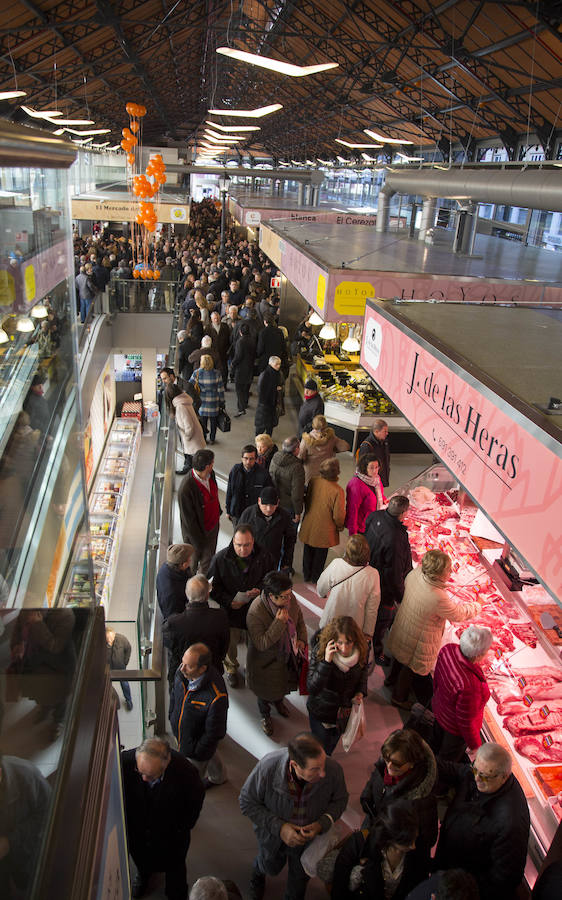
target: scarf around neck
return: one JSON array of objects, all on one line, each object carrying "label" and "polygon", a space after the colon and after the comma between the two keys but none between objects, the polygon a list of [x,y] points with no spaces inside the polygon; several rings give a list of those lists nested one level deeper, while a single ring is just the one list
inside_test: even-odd
[{"label": "scarf around neck", "polygon": [[380,475],[370,476],[366,474],[363,474],[357,471],[356,474],[357,478],[370,487],[375,492],[377,499],[377,506],[379,507],[383,504],[382,485]]},{"label": "scarf around neck", "polygon": [[[296,626],[289,614],[284,632],[277,645],[278,649],[278,658],[283,659],[288,662],[292,658],[296,658]],[[275,618],[278,608],[269,597],[264,597],[264,605]]]},{"label": "scarf around neck", "polygon": [[359,659],[359,649],[356,647],[351,655],[347,657],[343,657],[338,651],[332,657],[332,661],[342,672],[346,673],[358,663]]}]

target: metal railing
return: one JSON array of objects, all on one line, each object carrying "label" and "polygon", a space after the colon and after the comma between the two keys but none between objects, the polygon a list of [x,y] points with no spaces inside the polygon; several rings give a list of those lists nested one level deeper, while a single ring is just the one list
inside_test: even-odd
[{"label": "metal railing", "polygon": [[109,295],[109,308],[111,313],[162,312],[172,313],[175,309],[179,285],[178,281],[127,279],[117,278],[109,283],[107,288]]}]

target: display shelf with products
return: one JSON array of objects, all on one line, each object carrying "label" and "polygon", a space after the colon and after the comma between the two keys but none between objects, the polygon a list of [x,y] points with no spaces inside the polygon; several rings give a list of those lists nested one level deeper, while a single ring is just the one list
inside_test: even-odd
[{"label": "display shelf with products", "polygon": [[[489,627],[493,633],[493,643],[482,665],[492,695],[486,707],[483,730],[487,739],[497,741],[508,749],[514,762],[514,771],[521,783],[529,803],[534,829],[545,852],[562,816],[562,668],[560,648],[561,639],[555,625],[562,611],[530,572],[518,584],[521,590],[510,591],[505,572],[512,551],[499,535],[501,543],[480,535],[494,532],[493,527],[443,464],[426,470],[398,491],[409,498],[410,506],[403,522],[408,530],[414,565],[418,565],[427,549],[440,549],[450,556],[453,570],[447,589],[450,596],[460,602],[478,600],[482,610],[470,621]],[[443,643],[457,642],[468,623],[447,624]],[[542,615],[545,611],[552,615],[554,622]]]},{"label": "display shelf with products", "polygon": [[109,434],[89,500],[90,539],[84,538],[78,543],[65,594],[65,604],[70,605],[82,605],[89,589],[88,546],[91,552],[96,599],[107,608],[116,572],[121,537],[127,510],[127,504],[133,478],[140,439],[140,422],[129,419],[116,419]]}]

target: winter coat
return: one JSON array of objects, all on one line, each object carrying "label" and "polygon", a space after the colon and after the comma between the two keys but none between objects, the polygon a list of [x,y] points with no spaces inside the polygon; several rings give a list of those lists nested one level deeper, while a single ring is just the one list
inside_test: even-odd
[{"label": "winter coat", "polygon": [[169,717],[173,733],[178,743],[179,752],[186,757],[199,761],[210,760],[216,751],[219,741],[225,737],[227,725],[228,697],[222,676],[211,665],[204,674],[201,684],[193,690],[189,690],[189,683],[180,670],[176,671],[173,693],[170,699],[170,708]]},{"label": "winter coat", "polygon": [[309,432],[312,421],[316,415],[324,414],[324,401],[318,392],[304,400],[299,410],[298,417],[298,423],[297,435],[300,440],[304,432]]},{"label": "winter coat", "polygon": [[228,481],[226,496],[226,510],[228,514],[237,520],[247,507],[256,504],[261,490],[265,487],[273,485],[269,472],[263,467],[256,464],[249,471],[245,470],[242,462],[235,464],[230,471]]},{"label": "winter coat", "polygon": [[432,710],[439,725],[449,733],[462,737],[470,749],[475,749],[481,745],[480,731],[482,724],[484,708],[490,696],[490,691],[480,665],[467,659],[462,653],[459,644],[449,643],[440,650],[437,659],[434,676],[434,693],[432,701]]},{"label": "winter coat", "polygon": [[189,383],[198,384],[200,390],[201,404],[199,411],[200,417],[216,417],[221,407],[224,407],[224,389],[221,375],[216,369],[208,370],[199,367],[192,375]]},{"label": "winter coat", "polygon": [[170,658],[168,668],[174,672],[178,669],[183,655],[187,648],[196,643],[202,643],[209,647],[212,657],[212,665],[221,675],[224,669],[223,662],[228,649],[230,629],[226,612],[222,609],[211,608],[208,603],[194,603],[190,602],[183,612],[170,616],[163,627],[163,643],[170,651]]},{"label": "winter coat", "polygon": [[264,453],[259,453],[257,460],[258,465],[260,465],[268,471],[269,471],[271,462],[274,455],[278,452],[278,448],[276,444],[271,445]]},{"label": "winter coat", "polygon": [[255,426],[256,434],[272,431],[278,422],[278,404],[281,398],[282,374],[268,364],[259,377],[257,386],[258,390],[257,405],[255,416]]},{"label": "winter coat", "polygon": [[[184,541],[198,548],[202,546],[208,534],[204,526],[204,505],[203,492],[199,489],[192,471],[183,478],[178,491],[178,498],[182,535]],[[216,488],[216,479],[213,471],[210,478]],[[219,517],[222,512],[219,504]]]},{"label": "winter coat", "polygon": [[115,633],[113,644],[110,646],[106,644],[106,657],[109,668],[115,670],[125,670],[129,662],[131,654],[131,644],[123,634]]},{"label": "winter coat", "polygon": [[[295,799],[289,788],[288,779],[289,756],[286,748],[265,755],[256,765],[244,783],[239,798],[241,811],[251,819],[262,854],[267,858],[276,858],[284,846],[280,835],[281,825],[292,820]],[[344,813],[348,800],[348,793],[342,768],[334,759],[326,757],[325,777],[309,785],[305,796],[306,822],[320,821],[323,833]]]},{"label": "winter coat", "polygon": [[335,546],[339,545],[339,532],[343,530],[345,518],[345,494],[343,490],[336,482],[327,480],[321,476],[314,476],[308,487],[305,504],[305,513],[300,530],[299,537],[302,542],[316,548],[322,548]]},{"label": "winter coat", "polygon": [[[286,629],[286,624],[274,617],[266,604],[262,593],[252,601],[247,614],[247,626],[249,639],[246,668],[247,685],[258,698],[271,701],[277,701],[298,687],[298,674],[296,668],[280,654],[278,645]],[[295,625],[297,639],[307,643],[307,633],[300,607],[293,594],[289,603],[289,614]]]},{"label": "winter coat", "polygon": [[[363,534],[365,530],[365,523],[368,516],[373,512],[377,510],[378,504],[377,492],[356,475],[351,478],[346,487],[346,517],[345,526],[348,530],[350,536],[357,533]],[[381,501],[382,499],[382,487],[381,489]]]},{"label": "winter coat", "polygon": [[263,514],[257,503],[255,505],[247,507],[240,517],[239,522],[251,525],[255,539],[261,546],[266,547],[273,557],[275,564],[283,568],[288,568],[292,566],[294,548],[296,540],[296,529],[290,514],[280,506],[269,519]]},{"label": "winter coat", "polygon": [[357,454],[358,458],[367,454],[375,456],[379,463],[379,473],[384,487],[388,487],[389,483],[390,457],[390,449],[387,437],[384,441],[378,440],[371,432],[366,439],[361,444]]},{"label": "winter coat", "polygon": [[32,880],[52,801],[52,788],[36,766],[28,761],[14,756],[4,755],[1,760],[2,808],[2,836],[9,840],[9,850],[2,863],[2,884],[6,891],[5,896],[12,896],[9,885],[10,876],[21,891],[27,896],[27,888]]},{"label": "winter coat", "polygon": [[162,864],[169,860],[174,862],[186,854],[190,840],[190,832],[196,823],[200,813],[205,795],[204,788],[196,768],[177,751],[172,750],[170,762],[166,768],[162,780],[148,790],[136,767],[135,748],[121,753],[124,807],[129,851],[135,860],[143,859],[150,855],[150,859]]},{"label": "winter coat", "polygon": [[303,463],[292,453],[281,450],[274,455],[270,464],[269,471],[280,498],[280,505],[294,515],[301,515],[304,505],[305,475]]},{"label": "winter coat", "polygon": [[177,364],[177,370],[182,380],[189,381],[190,378],[193,372],[193,364],[189,362],[189,356],[199,345],[194,339],[187,335],[178,345]]},{"label": "winter coat", "polygon": [[408,802],[418,818],[419,832],[415,847],[428,857],[431,849],[437,839],[438,827],[437,802],[433,792],[437,776],[437,764],[431,748],[424,742],[425,759],[416,765],[394,785],[385,785],[384,780],[386,765],[382,757],[375,763],[372,773],[360,796],[361,806],[367,816],[363,825],[370,828],[375,819],[397,800],[404,800]]},{"label": "winter coat", "polygon": [[[374,835],[366,834],[362,831],[355,831],[344,843],[336,859],[331,890],[331,895],[339,900],[358,900],[363,897],[367,900],[382,900],[385,896],[385,885],[382,868],[383,854],[375,844]],[[415,886],[428,875],[428,860],[423,858],[415,851],[410,851],[405,854],[402,874],[391,900],[404,900]],[[361,882],[355,891],[350,890],[349,883],[352,870],[364,857],[368,860],[362,867]]]},{"label": "winter coat", "polygon": [[380,581],[378,573],[372,566],[354,566],[342,558],[335,558],[321,574],[316,587],[319,597],[328,597],[319,621],[320,629],[333,619],[340,616],[351,616],[357,623],[360,629],[369,637],[373,635],[380,601]]},{"label": "winter coat", "polygon": [[217,331],[212,323],[211,326],[210,331],[215,340],[216,348],[221,363],[226,363],[230,347],[231,333],[227,325],[221,322]]},{"label": "winter coat", "polygon": [[517,888],[522,880],[526,862],[530,823],[529,809],[522,788],[512,773],[500,789],[492,793],[478,793],[471,766],[439,760],[438,766],[440,779],[448,786],[455,788],[456,792],[442,823],[434,863],[434,869],[462,868],[474,876],[478,884],[481,900],[513,900]]},{"label": "winter coat", "polygon": [[231,604],[238,592],[243,592],[256,588],[261,589],[264,576],[275,569],[275,560],[267,549],[263,548],[255,541],[252,553],[245,560],[245,564],[243,568],[238,564],[238,559],[231,540],[229,545],[215,554],[211,561],[208,575],[209,579],[213,579],[211,596],[228,614],[230,626],[245,629],[247,612],[250,602],[238,609],[232,609]]},{"label": "winter coat", "polygon": [[186,584],[192,574],[190,569],[182,570],[170,565],[166,562],[160,568],[157,574],[156,581],[157,598],[164,622],[173,614],[181,613],[184,609],[187,601],[185,591]]},{"label": "winter coat", "polygon": [[404,591],[404,582],[406,575],[412,570],[412,559],[407,529],[397,517],[392,515],[386,510],[379,510],[369,515],[365,524],[365,535],[371,551],[370,564],[379,572],[381,583],[381,603],[389,607],[401,602]]},{"label": "winter coat", "polygon": [[311,652],[307,682],[308,691],[307,706],[309,713],[318,721],[336,725],[338,711],[339,707],[352,708],[352,698],[360,692],[367,697],[367,666],[366,661],[362,666],[359,662],[347,672],[342,672],[334,662],[329,662],[318,656],[318,645],[320,629],[311,638]]},{"label": "winter coat", "polygon": [[265,327],[259,332],[256,351],[259,372],[265,371],[271,356],[278,356],[282,361],[286,360],[287,354],[285,339],[283,333],[279,327],[271,323]]},{"label": "winter coat", "polygon": [[475,617],[482,607],[476,602],[455,602],[454,598],[449,596],[442,582],[432,581],[424,575],[421,566],[409,573],[406,579],[404,595],[391,628],[387,642],[387,651],[397,660],[408,667],[414,672],[421,675],[429,674],[433,668],[441,645],[445,621],[461,622]]},{"label": "winter coat", "polygon": [[185,392],[173,398],[172,402],[175,412],[176,426],[180,438],[183,454],[194,455],[197,450],[204,449],[206,445],[202,429],[198,418],[194,410],[192,398]]},{"label": "winter coat", "polygon": [[336,436],[334,430],[328,426],[322,433],[312,432],[303,434],[299,451],[299,457],[303,462],[305,470],[305,481],[307,485],[313,476],[319,474],[320,466],[323,461],[332,457],[337,453],[349,450],[349,444]]},{"label": "winter coat", "polygon": [[231,376],[237,384],[247,384],[252,382],[254,371],[255,349],[255,343],[250,336],[240,335],[235,341],[232,357],[231,370]]}]

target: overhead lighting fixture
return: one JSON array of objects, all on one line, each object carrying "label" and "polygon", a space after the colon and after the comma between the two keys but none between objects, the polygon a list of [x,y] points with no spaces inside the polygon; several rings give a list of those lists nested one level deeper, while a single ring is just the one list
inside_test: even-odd
[{"label": "overhead lighting fixture", "polygon": [[46,110],[42,111],[34,110],[26,105],[21,105],[20,108],[28,115],[33,118],[46,118],[51,119],[63,115],[62,111],[54,110]]},{"label": "overhead lighting fixture", "polygon": [[397,151],[397,156],[401,158],[404,162],[423,162],[424,158],[423,157],[419,157],[409,156],[405,154],[398,152]]},{"label": "overhead lighting fixture", "polygon": [[211,143],[219,145],[222,144],[228,145],[233,143],[240,142],[243,138],[229,137],[216,137],[212,135],[208,130],[204,134],[205,139],[211,142]]},{"label": "overhead lighting fixture", "polygon": [[306,160],[306,165],[313,166],[315,165],[314,161],[307,159]]},{"label": "overhead lighting fixture", "polygon": [[324,160],[320,158],[317,158],[318,162],[324,165],[331,166],[333,166],[333,161]]},{"label": "overhead lighting fixture", "polygon": [[[58,126],[64,126],[87,125],[91,125],[95,124],[94,120],[80,119],[58,119],[58,117],[54,123]],[[42,116],[49,121],[54,117],[52,116]]]},{"label": "overhead lighting fixture", "polygon": [[[14,99],[26,96],[27,92],[23,91],[15,90],[13,91],[4,91],[0,92],[0,100],[5,100]],[[0,342],[3,342],[0,335]]]},{"label": "overhead lighting fixture", "polygon": [[222,142],[229,141],[240,141],[245,139],[243,136],[234,134],[230,135],[225,135],[214,131],[209,128],[204,130],[204,134]]},{"label": "overhead lighting fixture", "polygon": [[94,135],[110,133],[112,129],[108,128],[101,129],[83,130],[78,130],[71,128],[65,128],[65,130],[69,132],[78,136],[94,136]]},{"label": "overhead lighting fixture", "polygon": [[342,345],[342,349],[346,352],[357,353],[360,351],[361,347],[359,340],[355,336],[355,329],[352,325],[348,337],[343,341]]},{"label": "overhead lighting fixture", "polygon": [[92,144],[93,147],[97,149],[102,149],[108,147],[108,146],[110,142],[108,141],[105,142],[100,144]]},{"label": "overhead lighting fixture", "polygon": [[350,149],[369,149],[380,148],[384,145],[380,144],[351,143],[338,138],[334,140]]},{"label": "overhead lighting fixture", "polygon": [[78,145],[83,145],[87,144],[91,141],[93,141],[93,137],[88,137],[84,139],[71,138],[72,142],[73,142]]},{"label": "overhead lighting fixture", "polygon": [[53,132],[54,135],[59,136],[63,135],[64,134],[66,129],[64,128],[59,128]]},{"label": "overhead lighting fixture", "polygon": [[46,306],[41,302],[33,307],[31,311],[31,316],[36,319],[43,319],[47,317],[48,313]]},{"label": "overhead lighting fixture", "polygon": [[376,162],[377,158],[369,156],[367,153],[361,152],[361,156],[365,161],[370,162]]},{"label": "overhead lighting fixture", "polygon": [[260,126],[223,126],[217,123],[213,122],[209,120],[205,120],[205,124],[207,124],[217,129],[222,132],[240,131],[248,132],[261,130]]},{"label": "overhead lighting fixture", "polygon": [[338,63],[327,63],[310,66],[300,66],[277,60],[272,58],[246,52],[226,47],[218,47],[216,52],[227,57],[286,75],[293,77],[304,77],[339,67]]},{"label": "overhead lighting fixture", "polygon": [[324,322],[315,310],[310,317],[308,321],[311,326],[323,326]]},{"label": "overhead lighting fixture", "polygon": [[348,160],[347,160],[342,157],[338,155],[336,157],[339,162],[343,164],[347,164]]},{"label": "overhead lighting fixture", "polygon": [[16,326],[16,330],[23,333],[28,333],[34,331],[36,326],[32,319],[28,316],[20,316],[17,320]]},{"label": "overhead lighting fixture", "polygon": [[384,143],[390,144],[394,144],[413,145],[413,141],[402,139],[390,138],[372,130],[368,129],[364,129],[364,133],[375,140],[380,141]]},{"label": "overhead lighting fixture", "polygon": [[239,117],[260,118],[277,111],[283,108],[282,104],[272,104],[272,105],[252,110],[223,110],[211,109],[207,112],[212,115],[223,116]]},{"label": "overhead lighting fixture", "polygon": [[334,325],[330,323],[326,323],[323,327],[319,333],[319,338],[326,340],[333,340],[337,338],[336,331]]}]

